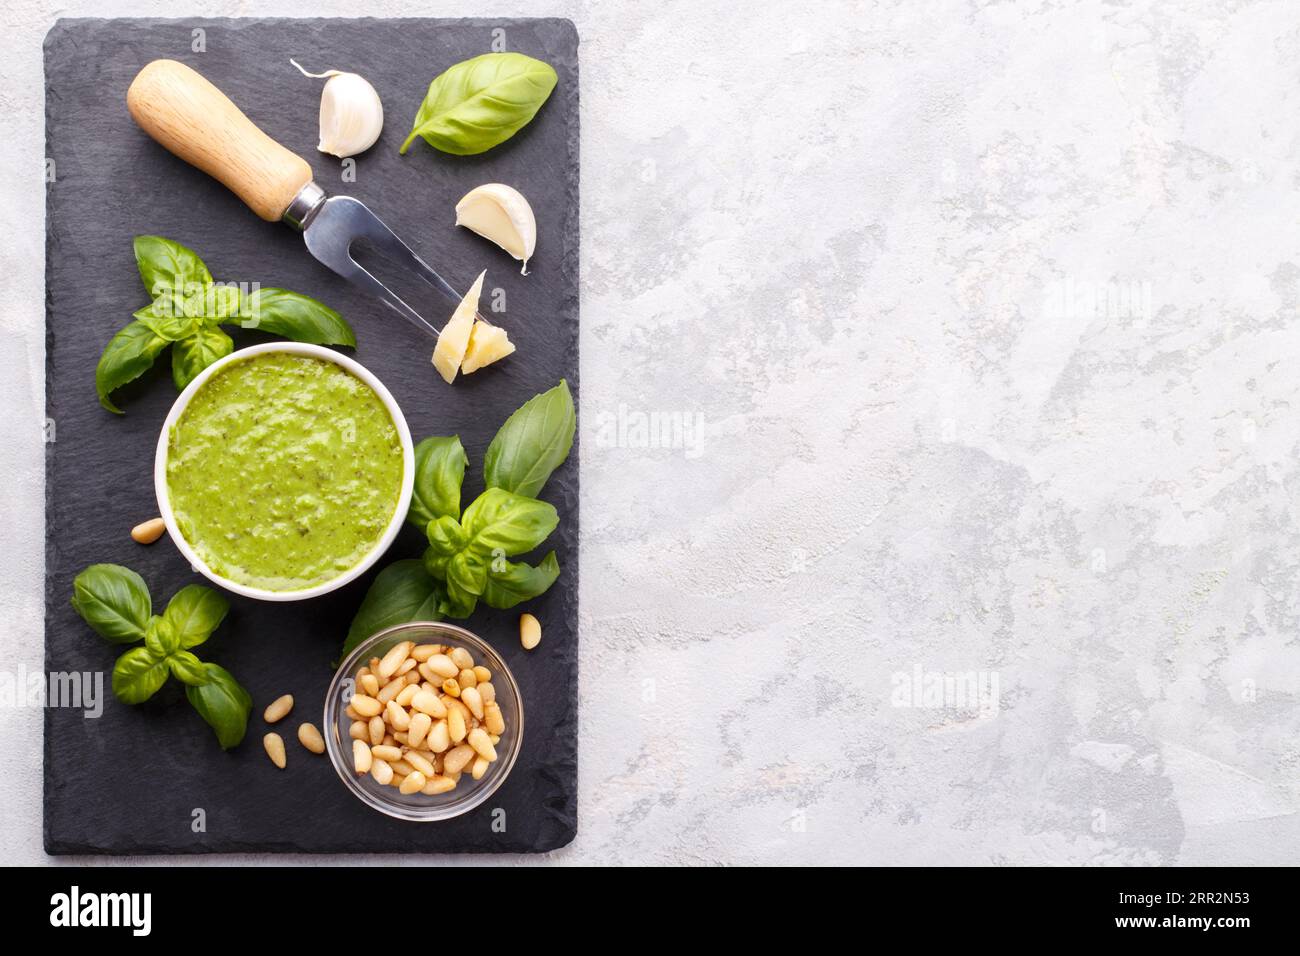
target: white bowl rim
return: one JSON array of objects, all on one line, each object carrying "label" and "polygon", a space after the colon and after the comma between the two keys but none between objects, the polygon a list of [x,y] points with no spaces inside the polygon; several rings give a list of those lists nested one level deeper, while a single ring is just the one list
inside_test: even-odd
[{"label": "white bowl rim", "polygon": [[[179,395],[162,425],[155,453],[154,482],[158,506],[172,542],[196,571],[224,589],[240,595],[264,601],[281,602],[305,600],[331,592],[349,583],[364,573],[388,550],[404,524],[413,492],[414,470],[414,444],[404,415],[393,396],[376,376],[355,360],[329,348],[313,344],[296,342],[270,342],[239,349],[211,364],[198,374]],[[170,432],[195,395],[210,378],[229,365],[265,353],[284,353],[309,356],[337,364],[369,386],[380,398],[396,426],[403,451],[403,481],[397,505],[389,525],[375,546],[358,564],[336,577],[309,588],[291,591],[273,591],[241,584],[219,575],[198,555],[180,532],[170,502],[166,478],[166,466]]]}]

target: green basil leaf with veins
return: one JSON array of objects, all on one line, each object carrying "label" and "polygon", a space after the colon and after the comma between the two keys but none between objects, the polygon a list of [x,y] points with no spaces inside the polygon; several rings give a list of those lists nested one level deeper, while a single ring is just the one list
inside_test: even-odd
[{"label": "green basil leaf with veins", "polygon": [[148,588],[139,574],[132,570],[116,564],[95,564],[86,568],[74,579],[72,605],[77,612],[98,634],[115,643],[133,643],[145,638],[152,612],[151,600]]},{"label": "green basil leaf with veins", "polygon": [[136,647],[128,650],[119,657],[113,668],[111,682],[114,693],[124,703],[137,704],[149,699],[166,681],[169,675],[169,668],[164,658],[158,658],[148,647]]},{"label": "green basil leaf with veins", "polygon": [[245,736],[248,718],[252,708],[252,697],[229,672],[211,662],[204,664],[207,680],[200,684],[192,684],[186,687],[186,697],[197,712],[212,727],[222,748],[227,750],[239,744]]},{"label": "green basil leaf with veins", "polygon": [[174,382],[178,390],[183,390],[203,369],[232,352],[234,348],[233,339],[222,330],[214,326],[204,326],[189,337],[175,343],[172,348],[172,369]]},{"label": "green basil leaf with veins", "polygon": [[433,80],[415,118],[412,131],[398,151],[404,154],[418,135],[432,147],[451,154],[466,155],[481,153],[507,140],[530,122],[547,99],[557,83],[556,71],[548,64],[519,53],[507,52],[484,54],[454,65]]},{"label": "green basil leaf with veins", "polygon": [[437,555],[449,557],[463,549],[469,542],[469,536],[455,518],[445,515],[430,521],[425,532],[431,548]]},{"label": "green basil leaf with veins", "polygon": [[139,320],[132,322],[116,334],[106,347],[96,368],[96,388],[101,406],[116,414],[122,414],[121,410],[110,401],[109,396],[113,391],[137,378],[150,368],[157,357],[170,343]]},{"label": "green basil leaf with veins", "polygon": [[277,288],[259,288],[247,298],[245,314],[239,317],[241,327],[272,333],[295,341],[324,345],[356,346],[355,334],[349,325],[337,312],[315,299],[295,292]]},{"label": "green basil leaf with veins", "polygon": [[204,324],[210,325],[238,323],[241,319],[242,296],[238,286],[221,283],[212,283],[197,289],[186,297],[182,304],[184,315],[198,319]]},{"label": "green basil leaf with veins", "polygon": [[532,398],[511,415],[497,433],[485,454],[484,467],[485,485],[490,488],[499,488],[530,498],[537,496],[554,470],[566,459],[571,449],[576,428],[576,414],[571,393],[564,379],[557,386]]},{"label": "green basil leaf with veins", "polygon": [[438,608],[441,597],[441,586],[428,575],[419,559],[403,559],[389,565],[381,571],[369,588],[351,624],[340,657],[344,657],[361,642],[376,633],[394,625],[416,621],[437,621],[441,617]]},{"label": "green basil leaf with veins", "polygon": [[176,342],[192,336],[202,328],[202,319],[181,313],[164,316],[156,316],[150,313],[149,306],[133,314],[135,319],[149,328],[154,334],[170,343]]},{"label": "green basil leaf with veins", "polygon": [[229,609],[229,601],[213,589],[197,584],[189,584],[178,591],[170,600],[162,616],[176,634],[179,647],[188,649],[203,644],[222,622]]},{"label": "green basil leaf with veins", "polygon": [[150,620],[146,629],[145,646],[156,660],[164,660],[181,647],[179,635],[171,624],[160,617],[155,617]]},{"label": "green basil leaf with veins", "polygon": [[414,488],[407,520],[424,531],[433,519],[445,516],[455,519],[460,513],[461,488],[467,461],[466,454],[458,436],[442,437],[425,438],[415,448],[415,465]]},{"label": "green basil leaf with veins", "polygon": [[491,607],[502,610],[509,609],[524,601],[538,596],[545,592],[558,577],[560,569],[556,555],[552,550],[536,568],[525,563],[504,562],[505,567],[499,571],[495,561],[489,566],[485,586],[481,595],[483,601]]},{"label": "green basil leaf with veins", "polygon": [[558,525],[558,516],[553,505],[496,488],[489,488],[465,509],[461,524],[470,541],[466,546],[484,561],[499,557],[507,557],[525,553],[540,545]]},{"label": "green basil leaf with veins", "polygon": [[134,240],[134,252],[141,278],[149,295],[156,298],[168,290],[184,291],[187,286],[208,284],[213,281],[210,272],[201,258],[191,249],[171,240],[158,236],[137,236]]},{"label": "green basil leaf with veins", "polygon": [[469,617],[475,608],[478,596],[463,589],[449,579],[446,583],[445,597],[440,601],[439,610],[442,615],[461,619]]},{"label": "green basil leaf with veins", "polygon": [[184,650],[177,650],[168,657],[166,662],[172,675],[187,685],[192,686],[199,686],[208,682],[209,677],[205,664],[191,652]]},{"label": "green basil leaf with veins", "polygon": [[446,566],[446,580],[449,590],[454,586],[465,594],[477,596],[482,594],[487,582],[487,562],[471,551],[463,550],[451,557]]},{"label": "green basil leaf with veins", "polygon": [[448,563],[453,555],[449,553],[441,553],[431,546],[425,552],[422,559],[423,566],[427,574],[437,581],[445,582]]}]

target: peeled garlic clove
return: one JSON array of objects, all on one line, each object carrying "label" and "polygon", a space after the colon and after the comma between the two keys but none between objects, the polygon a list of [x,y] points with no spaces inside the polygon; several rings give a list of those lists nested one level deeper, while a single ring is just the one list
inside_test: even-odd
[{"label": "peeled garlic clove", "polygon": [[500,183],[488,183],[472,190],[456,204],[456,225],[463,226],[493,242],[523,263],[521,273],[526,274],[527,261],[533,256],[536,243],[536,221],[531,207],[523,195],[513,188]]},{"label": "peeled garlic clove", "polygon": [[314,78],[328,78],[322,92],[319,115],[319,151],[343,158],[364,152],[376,142],[382,130],[383,120],[382,104],[377,92],[371,84],[358,74],[332,70],[316,74],[307,72],[294,60],[289,61],[306,76]]}]

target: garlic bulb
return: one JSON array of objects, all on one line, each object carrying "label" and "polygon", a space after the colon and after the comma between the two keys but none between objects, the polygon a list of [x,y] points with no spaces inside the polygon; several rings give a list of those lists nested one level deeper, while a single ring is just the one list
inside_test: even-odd
[{"label": "garlic bulb", "polygon": [[290,62],[306,77],[328,79],[322,90],[319,117],[319,151],[343,158],[364,152],[376,142],[381,132],[383,123],[383,109],[378,93],[370,83],[358,74],[332,70],[321,73],[310,73],[291,58]]}]

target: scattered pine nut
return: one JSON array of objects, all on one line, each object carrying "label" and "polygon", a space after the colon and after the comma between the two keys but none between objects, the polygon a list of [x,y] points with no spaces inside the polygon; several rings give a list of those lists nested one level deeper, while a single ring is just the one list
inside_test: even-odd
[{"label": "scattered pine nut", "polygon": [[264,720],[268,723],[275,723],[287,716],[292,709],[294,702],[292,695],[285,694],[273,701],[264,711]]},{"label": "scattered pine nut", "polygon": [[131,538],[138,543],[146,545],[156,542],[166,530],[164,518],[157,517],[141,523],[131,529]]},{"label": "scattered pine nut", "polygon": [[537,647],[541,639],[541,625],[537,618],[531,614],[525,612],[520,619],[520,632],[521,644],[525,650],[531,650]]},{"label": "scattered pine nut", "polygon": [[284,769],[286,765],[286,755],[283,739],[276,733],[271,732],[265,735],[263,739],[264,749],[277,768]]},{"label": "scattered pine nut", "polygon": [[315,754],[325,753],[325,742],[319,730],[312,723],[306,722],[300,725],[298,729],[298,740],[306,749]]}]

